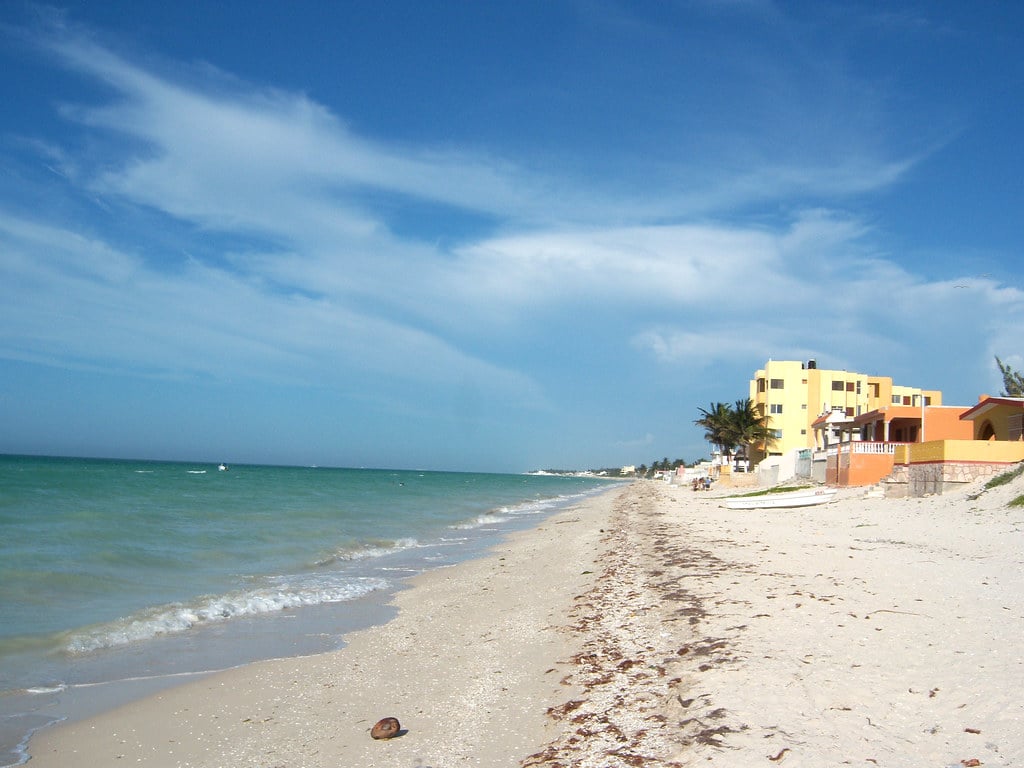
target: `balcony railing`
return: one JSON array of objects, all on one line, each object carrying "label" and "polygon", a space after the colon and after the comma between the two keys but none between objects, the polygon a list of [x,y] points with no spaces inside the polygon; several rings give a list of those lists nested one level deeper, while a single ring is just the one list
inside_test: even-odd
[{"label": "balcony railing", "polygon": [[901,445],[904,443],[886,442],[862,441],[852,441],[854,442],[841,444],[844,448],[848,446],[853,453],[868,454],[893,454],[897,445]]},{"label": "balcony railing", "polygon": [[[894,454],[897,446],[906,445],[909,443],[897,442],[853,441],[829,445],[824,452],[829,456],[833,456],[840,452],[845,453],[868,454]],[[814,452],[819,455],[823,452],[818,450]]]}]

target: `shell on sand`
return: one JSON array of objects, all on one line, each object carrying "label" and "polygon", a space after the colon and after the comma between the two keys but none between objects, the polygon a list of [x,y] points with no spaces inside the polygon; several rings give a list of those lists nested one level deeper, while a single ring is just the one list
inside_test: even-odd
[{"label": "shell on sand", "polygon": [[395,717],[387,717],[378,721],[372,728],[370,733],[373,739],[388,739],[397,735],[400,730],[400,723]]}]

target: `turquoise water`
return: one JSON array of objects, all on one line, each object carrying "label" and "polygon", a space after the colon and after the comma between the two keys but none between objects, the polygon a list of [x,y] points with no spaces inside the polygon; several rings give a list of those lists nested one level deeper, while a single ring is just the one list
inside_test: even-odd
[{"label": "turquoise water", "polygon": [[112,680],[217,668],[262,657],[319,651],[340,646],[339,636],[370,599],[389,594],[406,576],[476,554],[501,534],[606,486],[608,482],[589,478],[233,465],[225,471],[203,464],[0,456],[0,766],[23,761],[25,732],[64,716],[51,700],[68,690]]}]

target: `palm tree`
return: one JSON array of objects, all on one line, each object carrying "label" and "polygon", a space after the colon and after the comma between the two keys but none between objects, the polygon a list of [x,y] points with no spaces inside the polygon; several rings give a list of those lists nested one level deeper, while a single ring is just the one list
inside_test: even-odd
[{"label": "palm tree", "polygon": [[705,431],[705,439],[717,447],[723,455],[730,454],[737,444],[733,427],[732,409],[728,404],[720,402],[710,403],[710,409],[699,408],[702,417],[694,421],[695,425],[702,427]]},{"label": "palm tree", "polygon": [[760,414],[750,398],[744,398],[736,401],[732,409],[732,416],[733,438],[736,444],[742,447],[744,459],[749,459],[750,448],[756,445],[762,445],[766,454],[773,440],[772,431],[768,425],[769,417]]},{"label": "palm tree", "polygon": [[1002,375],[1004,383],[1004,391],[1003,395],[1009,397],[1024,397],[1024,375],[1013,370],[1008,364],[1004,364],[997,355],[995,359]]},{"label": "palm tree", "polygon": [[731,457],[737,447],[741,447],[744,458],[749,459],[750,448],[756,445],[763,446],[766,453],[773,439],[771,430],[768,425],[768,417],[760,414],[750,398],[737,400],[733,405],[719,402],[712,403],[709,409],[698,408],[702,416],[693,423],[705,429],[705,439],[717,446],[723,457]]}]

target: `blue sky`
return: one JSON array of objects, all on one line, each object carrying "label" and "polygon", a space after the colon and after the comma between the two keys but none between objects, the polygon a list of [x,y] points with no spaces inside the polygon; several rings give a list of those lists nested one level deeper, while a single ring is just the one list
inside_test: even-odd
[{"label": "blue sky", "polygon": [[892,376],[897,384],[943,389],[946,404],[969,404],[1002,388],[994,355],[1023,368],[1024,7],[1018,4],[779,2],[767,0],[410,2],[2,4],[0,15],[0,396],[0,452],[494,471],[617,465],[706,455],[697,408],[747,396],[747,382],[766,359],[817,359],[819,366]]}]

